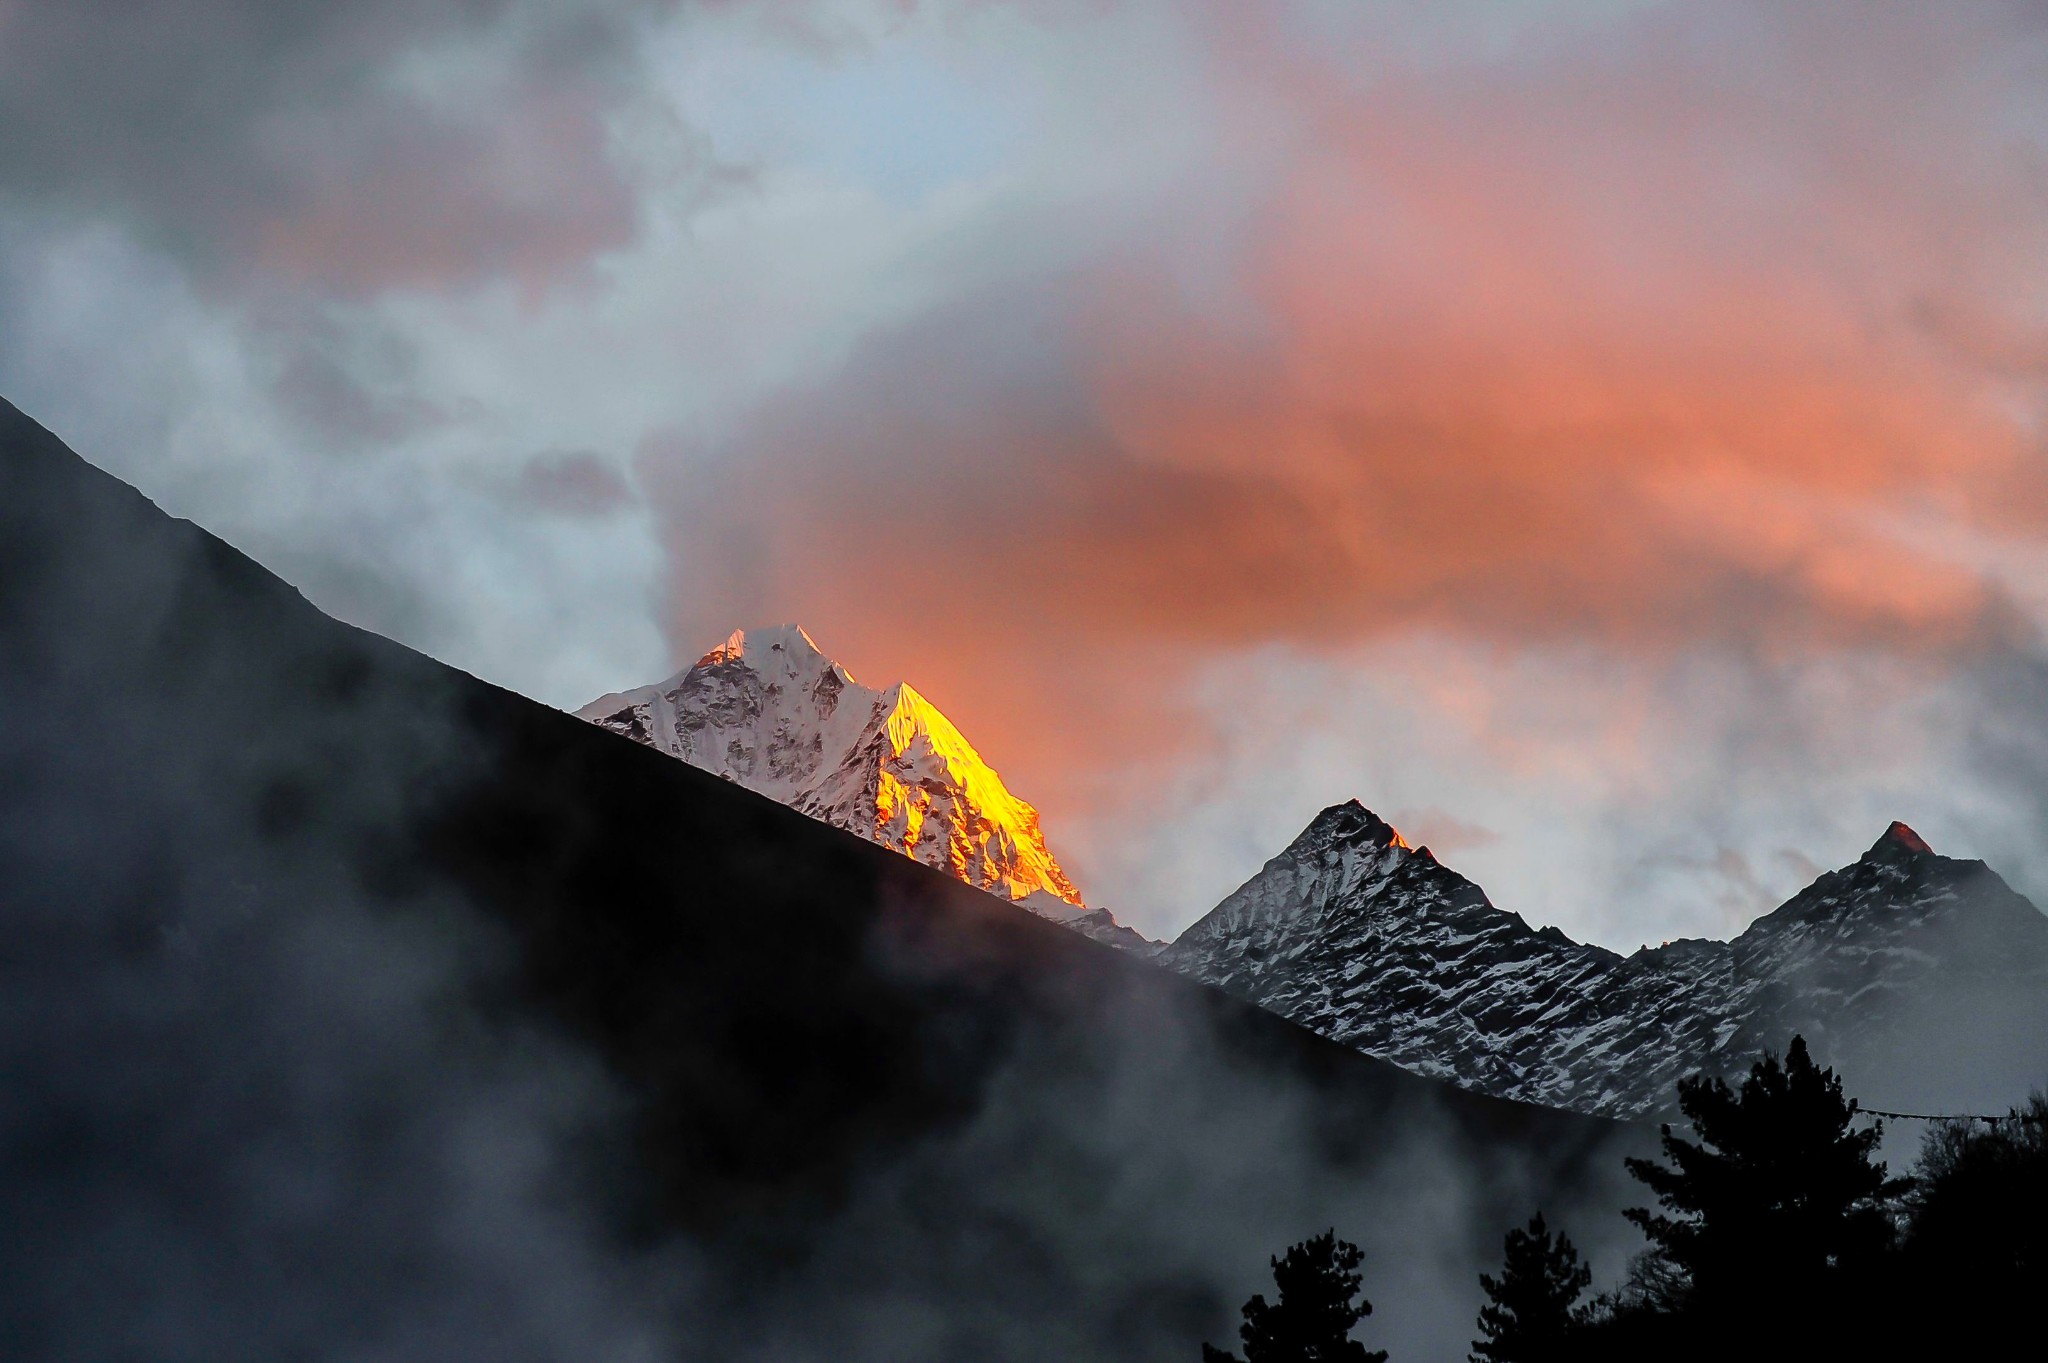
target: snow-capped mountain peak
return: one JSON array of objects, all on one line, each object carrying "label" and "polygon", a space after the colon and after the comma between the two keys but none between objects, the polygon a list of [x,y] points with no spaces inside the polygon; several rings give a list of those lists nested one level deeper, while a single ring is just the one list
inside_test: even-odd
[{"label": "snow-capped mountain peak", "polygon": [[802,626],[785,624],[753,630],[735,630],[720,644],[700,658],[697,665],[713,665],[744,660],[764,675],[773,672],[790,678],[830,670],[839,670],[844,680],[852,680],[820,650]]},{"label": "snow-capped mountain peak", "polygon": [[1037,809],[1014,794],[949,718],[907,682],[877,689],[863,685],[825,653],[799,625],[735,631],[690,667],[661,683],[602,697],[577,713],[593,723],[668,753],[1100,939],[1151,946],[1100,909],[1090,909],[1045,842]]}]

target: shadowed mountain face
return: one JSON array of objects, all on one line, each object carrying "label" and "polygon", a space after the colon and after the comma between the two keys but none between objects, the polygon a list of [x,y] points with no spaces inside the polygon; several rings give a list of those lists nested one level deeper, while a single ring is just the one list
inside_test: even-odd
[{"label": "shadowed mountain face", "polygon": [[0,1355],[19,1359],[285,1357],[790,1360],[1186,1359],[1202,1336],[1223,1340],[1272,1251],[1332,1223],[1364,1244],[1375,1341],[1411,1358],[1458,1353],[1502,1229],[1538,1205],[1587,1238],[1608,1227],[1629,1128],[1465,1094],[1357,1055],[1215,991],[1188,983],[701,771],[327,619],[267,572],[87,465],[0,403],[0,1169]]},{"label": "shadowed mountain face", "polygon": [[1819,1061],[1839,1068],[1867,1105],[1919,1111],[1999,1111],[2048,1079],[2048,919],[1980,862],[1940,857],[1906,825],[1894,823],[1854,865],[1830,873],[1729,942],[1687,939],[1622,957],[1494,907],[1480,889],[1354,802],[1326,809],[1292,845],[1164,951],[1161,960],[1376,1057],[1483,1092],[1607,1115],[1636,1116],[1670,1110],[1676,1079],[1699,1070],[1736,1074],[1764,1048],[1780,1050],[1802,1033]]}]

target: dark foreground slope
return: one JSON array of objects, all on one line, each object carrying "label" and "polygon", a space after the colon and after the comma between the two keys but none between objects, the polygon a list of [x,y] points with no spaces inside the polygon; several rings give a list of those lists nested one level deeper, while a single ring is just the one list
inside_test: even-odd
[{"label": "dark foreground slope", "polygon": [[1608,1227],[1625,1128],[1464,1093],[1411,1076],[1088,941],[694,769],[335,622],[229,547],[157,509],[0,402],[0,1221],[0,1355],[10,1358],[1187,1359],[1201,1334],[1221,1340],[1272,1249],[1332,1222],[1365,1245],[1377,1340],[1404,1358],[1457,1357],[1502,1228],[1538,1204],[1589,1237]]}]

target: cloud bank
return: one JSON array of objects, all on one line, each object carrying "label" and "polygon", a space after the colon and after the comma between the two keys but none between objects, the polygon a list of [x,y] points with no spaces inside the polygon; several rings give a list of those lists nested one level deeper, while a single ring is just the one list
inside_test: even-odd
[{"label": "cloud bank", "polygon": [[31,131],[0,156],[6,263],[0,382],[88,445],[99,426],[158,433],[162,464],[120,471],[247,545],[347,615],[561,705],[657,675],[738,625],[795,618],[870,679],[912,678],[1031,796],[1087,894],[1157,935],[1188,922],[1324,805],[1351,796],[1487,832],[1453,855],[1507,906],[1617,945],[1733,928],[1905,816],[1945,851],[1987,854],[2026,888],[2048,889],[2035,762],[1995,735],[2035,727],[2048,485],[2042,457],[2044,26],[2034,7],[1743,3],[1436,5],[1045,3],[605,5],[574,22],[506,3],[292,9],[219,3],[185,24],[148,5],[122,20],[22,2],[0,11],[0,116]]}]

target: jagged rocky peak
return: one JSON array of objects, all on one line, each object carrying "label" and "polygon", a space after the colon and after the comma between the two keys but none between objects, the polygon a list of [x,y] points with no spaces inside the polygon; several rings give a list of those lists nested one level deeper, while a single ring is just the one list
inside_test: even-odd
[{"label": "jagged rocky peak", "polygon": [[1397,851],[1428,865],[1439,864],[1427,846],[1412,844],[1391,824],[1354,798],[1322,810],[1283,855],[1312,849],[1323,850],[1338,846],[1367,848],[1382,852]]},{"label": "jagged rocky peak", "polygon": [[1493,985],[1532,972],[1548,975],[1549,995],[1613,961],[1612,953],[1574,943],[1552,928],[1539,934],[1517,915],[1496,909],[1478,886],[1403,839],[1391,825],[1354,800],[1323,810],[1284,852],[1164,950],[1161,959],[1172,967],[1261,1004],[1336,1040],[1426,1075],[1534,1101],[1556,1101],[1555,1085],[1526,1085],[1492,1035],[1504,1021],[1487,997]]},{"label": "jagged rocky peak", "polygon": [[1364,845],[1382,849],[1392,847],[1409,849],[1409,845],[1393,826],[1354,798],[1322,810],[1289,848],[1321,849],[1340,844]]},{"label": "jagged rocky peak", "polygon": [[1894,820],[1865,854],[1863,860],[1890,859],[1912,855],[1936,855],[1933,848],[1905,822]]},{"label": "jagged rocky peak", "polygon": [[1753,922],[1737,942],[1754,950],[1757,944],[1785,934],[1793,925],[1836,924],[1832,932],[1894,933],[1900,924],[1892,921],[1901,910],[1911,905],[1919,918],[1928,919],[1930,911],[1940,908],[1939,918],[1961,906],[1985,900],[1970,884],[1985,877],[2004,887],[1982,862],[1958,860],[1940,855],[1906,823],[1894,820],[1857,861],[1823,874],[1787,902]]},{"label": "jagged rocky peak", "polygon": [[1168,950],[1189,973],[1204,974],[1193,962],[1247,950],[1261,959],[1292,920],[1305,911],[1337,901],[1347,887],[1399,862],[1409,850],[1391,825],[1354,799],[1323,809],[1296,838],[1253,877],[1182,934]]},{"label": "jagged rocky peak", "polygon": [[1126,946],[1154,947],[1101,909],[1090,909],[1047,845],[1036,808],[1014,795],[958,728],[913,686],[901,682],[880,690],[860,684],[797,624],[735,631],[681,673],[654,685],[604,696],[578,712],[584,719],[734,781],[842,829],[879,843],[1100,940]]},{"label": "jagged rocky peak", "polygon": [[1476,885],[1401,842],[1390,826],[1352,801],[1323,811],[1286,850],[1161,953],[1166,964],[1270,1008],[1327,1036],[1410,1069],[1506,1097],[1623,1117],[1669,1111],[1677,1078],[1702,1070],[1736,1074],[1764,1047],[1782,1048],[1796,1032],[1874,1101],[1924,1111],[2012,1100],[2048,1070],[2048,920],[1980,862],[1942,858],[1906,824],[1894,822],[1860,860],[1824,875],[1731,941],[1687,939],[1622,957],[1494,907]]}]

